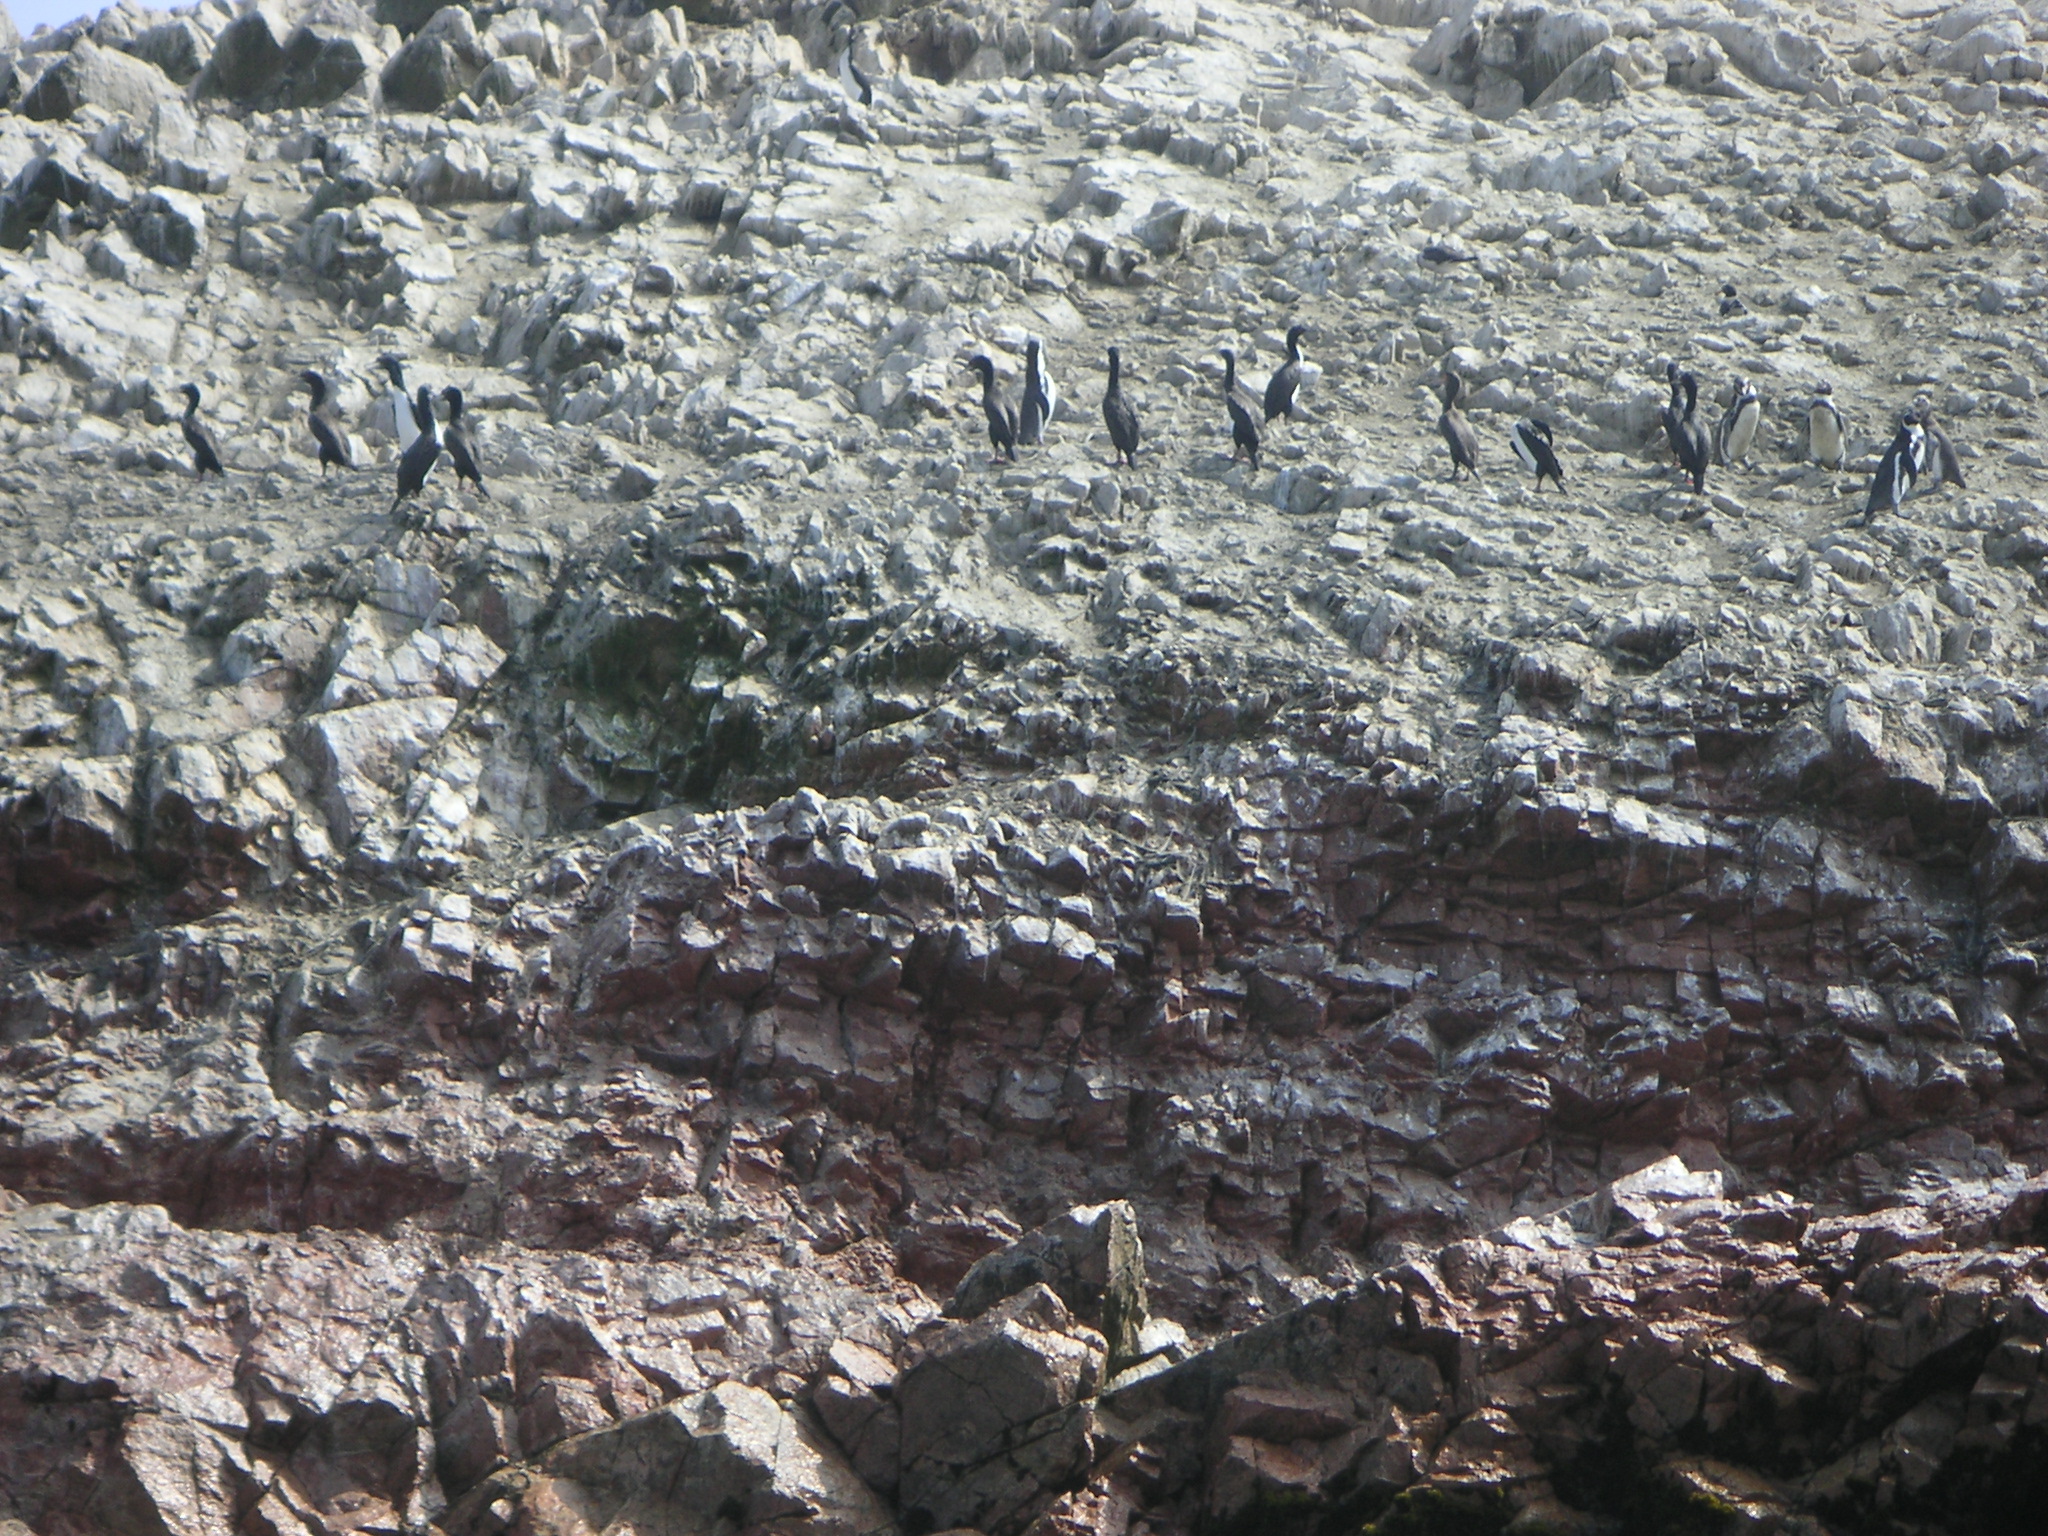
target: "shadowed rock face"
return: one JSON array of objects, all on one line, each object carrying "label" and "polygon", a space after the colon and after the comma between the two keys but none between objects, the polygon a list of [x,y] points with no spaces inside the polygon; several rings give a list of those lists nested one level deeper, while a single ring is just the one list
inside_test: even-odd
[{"label": "shadowed rock face", "polygon": [[[2028,8],[1536,5],[721,6],[655,10],[265,3],[102,15],[23,41],[0,29],[0,920],[0,1528],[57,1536],[166,1531],[1106,1536],[1405,1530],[2016,1533],[2040,1506],[2048,1304],[2048,702],[2042,660],[2041,19]],[[436,401],[455,385],[489,501],[439,467],[393,519],[399,445],[386,353]],[[1751,461],[1681,484],[1663,447],[1667,363],[1695,376],[1709,425],[1740,375],[1763,395]],[[1865,523],[1863,478],[1924,390],[1967,470]],[[1013,399],[1035,336],[1061,401],[1041,447],[989,466],[974,355]],[[1267,425],[1259,472],[1230,461],[1222,350],[1257,395],[1297,323],[1308,335],[1295,411]],[[1097,407],[1112,344],[1143,428],[1137,468],[1112,473]],[[1569,486],[1534,491],[1506,452],[1518,418],[1549,428]],[[1455,374],[1481,470],[1452,484],[1435,423]],[[1823,385],[1849,422],[1840,474],[1812,464],[1806,422]],[[228,473],[198,482],[180,422],[188,382]],[[309,369],[352,467],[323,476],[306,419]]]}]

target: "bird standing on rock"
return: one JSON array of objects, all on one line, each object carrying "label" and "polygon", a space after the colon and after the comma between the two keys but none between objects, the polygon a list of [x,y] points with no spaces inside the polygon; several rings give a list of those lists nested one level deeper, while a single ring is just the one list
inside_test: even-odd
[{"label": "bird standing on rock", "polygon": [[1839,473],[1843,463],[1846,445],[1846,430],[1844,421],[1832,398],[1832,386],[1823,381],[1810,405],[1807,416],[1809,452],[1812,458],[1833,473]]},{"label": "bird standing on rock", "polygon": [[1967,489],[1958,454],[1953,444],[1937,422],[1935,408],[1930,396],[1923,393],[1915,399],[1917,417],[1926,437],[1926,455],[1934,471],[1936,485],[1952,484],[1958,489]]},{"label": "bird standing on rock", "polygon": [[1668,360],[1666,369],[1669,397],[1667,404],[1660,409],[1659,415],[1676,463],[1683,464],[1685,438],[1682,377],[1679,366],[1675,360]]},{"label": "bird standing on rock", "polygon": [[1721,297],[1719,305],[1719,314],[1721,318],[1732,318],[1746,313],[1746,306],[1737,294],[1735,286],[1731,283],[1724,283],[1721,290]]},{"label": "bird standing on rock", "polygon": [[1135,455],[1140,441],[1139,422],[1135,410],[1124,394],[1121,381],[1121,357],[1119,348],[1111,347],[1108,351],[1109,379],[1103,402],[1103,415],[1117,454],[1116,464],[1135,468]]},{"label": "bird standing on rock", "polygon": [[478,468],[463,421],[464,399],[461,389],[451,385],[445,388],[442,396],[449,406],[448,423],[441,439],[453,463],[458,479],[458,487],[465,478],[473,483],[478,494],[488,501],[489,494]]},{"label": "bird standing on rock", "polygon": [[1452,481],[1457,481],[1460,468],[1470,470],[1475,479],[1479,478],[1477,463],[1477,438],[1460,407],[1464,389],[1463,377],[1447,366],[1444,371],[1444,407],[1438,422],[1439,430],[1449,446],[1454,462]]},{"label": "bird standing on rock", "polygon": [[1685,402],[1681,421],[1680,462],[1692,481],[1695,494],[1703,494],[1707,471],[1711,457],[1711,446],[1708,431],[1697,419],[1697,379],[1689,371],[1681,374],[1680,380]]},{"label": "bird standing on rock", "polygon": [[1716,443],[1721,463],[1728,467],[1745,461],[1753,444],[1761,413],[1760,398],[1748,380],[1738,377],[1735,381],[1733,398],[1719,425],[1716,435]]},{"label": "bird standing on rock", "polygon": [[395,354],[387,353],[378,358],[391,384],[389,395],[394,416],[394,432],[402,455],[411,449],[421,430],[415,419],[415,407],[405,385],[402,360]]},{"label": "bird standing on rock", "polygon": [[1511,430],[1511,442],[1518,459],[1536,475],[1535,487],[1539,492],[1547,475],[1561,491],[1564,487],[1560,464],[1555,454],[1552,430],[1544,421],[1531,417],[1517,421]]},{"label": "bird standing on rock", "polygon": [[1917,416],[1910,411],[1901,414],[1897,431],[1881,460],[1870,487],[1862,520],[1867,522],[1881,510],[1896,512],[1916,482],[1925,449],[1925,435]]},{"label": "bird standing on rock", "polygon": [[343,443],[325,412],[328,390],[324,377],[315,370],[305,370],[299,377],[312,394],[306,423],[318,446],[318,458],[324,479],[329,467],[353,468]]},{"label": "bird standing on rock", "polygon": [[1286,334],[1287,361],[1270,377],[1264,398],[1264,420],[1269,424],[1276,419],[1290,414],[1302,376],[1301,344],[1308,328],[1296,323]]},{"label": "bird standing on rock", "polygon": [[1049,373],[1041,340],[1033,336],[1027,343],[1026,375],[1019,413],[1019,443],[1026,446],[1042,445],[1044,428],[1050,424],[1058,404],[1057,387]]},{"label": "bird standing on rock", "polygon": [[1233,463],[1241,457],[1247,458],[1253,471],[1259,468],[1260,432],[1255,413],[1257,407],[1238,387],[1235,351],[1227,348],[1221,352],[1226,368],[1224,392],[1233,434]]},{"label": "bird standing on rock", "polygon": [[196,478],[203,480],[208,471],[224,479],[224,470],[211,436],[197,418],[202,393],[196,384],[187,383],[180,389],[187,402],[181,422],[181,433],[193,452]]},{"label": "bird standing on rock", "polygon": [[413,442],[405,450],[399,462],[397,492],[391,511],[395,516],[401,503],[421,491],[431,470],[438,459],[441,446],[436,431],[431,394],[427,386],[421,385],[408,412],[418,429]]},{"label": "bird standing on rock", "polygon": [[982,404],[987,420],[989,436],[994,449],[991,462],[1016,461],[1019,436],[1019,420],[1017,410],[1001,397],[996,382],[995,368],[991,359],[982,353],[969,359],[968,367],[982,376]]}]

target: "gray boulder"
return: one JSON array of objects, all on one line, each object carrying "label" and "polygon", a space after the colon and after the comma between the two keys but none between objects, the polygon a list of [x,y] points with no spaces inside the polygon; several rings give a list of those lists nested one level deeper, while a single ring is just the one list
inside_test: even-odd
[{"label": "gray boulder", "polygon": [[152,64],[81,38],[71,50],[55,59],[26,91],[18,108],[25,117],[46,121],[67,119],[87,105],[146,121],[157,103],[175,95],[170,80]]},{"label": "gray boulder", "polygon": [[978,1261],[961,1280],[944,1314],[964,1322],[977,1318],[1001,1302],[1041,1283],[1050,1288],[1073,1314],[1105,1335],[1110,1372],[1138,1356],[1138,1336],[1149,1316],[1143,1247],[1134,1210],[1126,1200],[1101,1205],[1078,1207]]},{"label": "gray boulder", "polygon": [[470,89],[479,76],[492,62],[488,48],[480,40],[468,11],[448,5],[439,10],[391,59],[381,73],[380,84],[385,106],[405,111],[434,112]]},{"label": "gray boulder", "polygon": [[186,270],[201,263],[205,255],[207,224],[204,206],[196,195],[168,186],[154,188],[137,199],[131,214],[129,232],[138,250],[161,265]]},{"label": "gray boulder", "polygon": [[209,40],[206,34],[188,17],[174,17],[162,24],[142,30],[122,45],[125,51],[137,58],[156,67],[175,84],[185,85],[198,76],[207,63]]},{"label": "gray boulder", "polygon": [[941,1530],[968,1525],[993,1536],[1019,1536],[1059,1492],[1081,1485],[1093,1466],[1098,1425],[1091,1402],[1101,1383],[1105,1352],[1099,1335],[1075,1322],[1053,1290],[1036,1284],[970,1322],[947,1327],[897,1382],[892,1396],[902,1424],[898,1506],[906,1525]]},{"label": "gray boulder", "polygon": [[222,32],[212,60],[212,87],[230,100],[251,106],[316,107],[338,100],[364,78],[378,54],[369,38],[375,26],[367,12],[349,0],[329,0],[299,19],[274,0],[248,8]]}]

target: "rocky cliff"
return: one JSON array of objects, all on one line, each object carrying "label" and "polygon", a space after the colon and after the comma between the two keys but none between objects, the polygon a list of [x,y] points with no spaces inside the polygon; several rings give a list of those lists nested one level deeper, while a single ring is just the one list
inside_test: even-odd
[{"label": "rocky cliff", "polygon": [[[676,9],[213,0],[0,39],[0,1530],[16,1536],[444,1531],[449,1536],[1529,1532],[2034,1532],[2048,1485],[2048,448],[2041,443],[2048,12],[2037,0],[1278,3],[697,0]],[[398,451],[380,355],[465,394],[488,501],[437,470],[414,509],[391,513]],[[1746,377],[1763,397],[1755,447],[1696,494],[1672,472],[1659,421],[1667,360],[1697,374],[1712,418]],[[1012,394],[1038,335],[1064,398],[1044,444],[992,465],[967,356],[989,354]],[[1917,393],[1956,439],[1963,476],[1864,520],[1863,485]],[[1292,323],[1309,327],[1303,387],[1254,468],[1231,460],[1220,349],[1262,388]],[[1467,379],[1482,475],[1453,484],[1435,424],[1446,373]],[[1112,344],[1144,427],[1135,469],[1115,470],[1098,410]],[[1554,428],[1566,484],[1536,492],[1509,455],[1508,424],[1531,412]],[[305,369],[327,379],[352,469],[323,476],[306,423]],[[1850,423],[1840,474],[1810,462],[1806,408],[1825,383]],[[192,382],[227,474],[195,481],[176,415]]]}]

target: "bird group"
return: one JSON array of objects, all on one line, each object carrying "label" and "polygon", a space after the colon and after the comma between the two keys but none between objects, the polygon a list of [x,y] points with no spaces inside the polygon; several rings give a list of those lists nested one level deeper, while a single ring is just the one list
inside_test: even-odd
[{"label": "bird group", "polygon": [[[1699,416],[1699,382],[1672,360],[1665,365],[1670,397],[1659,414],[1672,454],[1696,494],[1703,494],[1710,465],[1747,466],[1762,419],[1762,399],[1749,379],[1735,377],[1727,407],[1712,428]],[[1900,418],[1898,429],[1873,478],[1864,516],[1896,508],[1931,469],[1938,483],[1965,485],[1956,449],[1936,422],[1932,399],[1923,392]],[[1018,448],[1038,445],[1059,404],[1041,339],[1028,338],[1022,402],[1014,404],[998,385],[995,362],[983,352],[973,355],[966,365],[981,378],[981,402],[996,463],[1016,462]],[[1236,352],[1223,348],[1223,394],[1233,442],[1232,459],[1259,468],[1264,429],[1292,411],[1303,376],[1302,344],[1308,329],[1297,323],[1286,332],[1287,358],[1258,397],[1239,381]],[[1451,453],[1453,482],[1466,472],[1479,476],[1479,439],[1463,410],[1465,379],[1446,363],[1438,427]],[[1560,489],[1566,484],[1551,425],[1532,414],[1513,423],[1508,438],[1519,463],[1534,475],[1538,492],[1547,479]],[[1102,408],[1119,467],[1134,466],[1141,432],[1136,412],[1124,391],[1120,349],[1108,348],[1109,377]],[[1847,430],[1829,385],[1823,382],[1807,412],[1809,451],[1814,460],[1838,473],[1846,454]],[[1720,308],[1724,315],[1743,311],[1732,285],[1724,285]]]},{"label": "bird group", "polygon": [[[439,397],[448,409],[445,426],[438,420],[432,390],[423,384],[409,396],[400,357],[387,353],[378,360],[386,374],[400,453],[397,472],[397,493],[391,510],[394,515],[405,500],[419,493],[444,450],[454,465],[458,485],[467,480],[486,500],[490,496],[480,473],[465,422],[463,393],[457,386],[446,386]],[[338,431],[329,409],[329,386],[324,375],[308,369],[298,377],[311,394],[306,424],[316,443],[323,479],[331,468],[353,469],[344,434]],[[195,475],[202,480],[208,472],[225,478],[215,441],[199,416],[202,393],[195,383],[180,387],[186,402],[180,431],[193,452]]]}]

